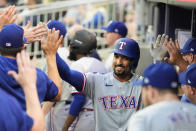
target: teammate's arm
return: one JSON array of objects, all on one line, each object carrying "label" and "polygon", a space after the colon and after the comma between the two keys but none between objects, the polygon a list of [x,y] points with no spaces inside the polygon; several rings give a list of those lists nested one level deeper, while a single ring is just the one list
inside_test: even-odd
[{"label": "teammate's arm", "polygon": [[85,75],[82,73],[75,70],[70,69],[68,65],[65,62],[58,54],[57,52],[56,56],[56,60],[57,66],[59,73],[60,77],[67,82],[76,88],[76,90],[80,92],[84,89],[85,83]]},{"label": "teammate's arm", "polygon": [[85,102],[85,97],[86,99],[85,95],[81,94],[74,94],[74,97],[69,110],[69,113],[66,119],[64,124],[63,129],[62,131],[67,131],[72,124],[73,122],[79,114],[82,109],[83,106]]},{"label": "teammate's arm", "polygon": [[47,101],[48,102],[43,102],[42,109],[43,112],[45,116],[47,115],[50,110],[53,106],[55,102],[51,102]]},{"label": "teammate's arm", "polygon": [[51,30],[49,30],[48,33],[48,38],[46,39],[42,39],[41,44],[42,50],[43,48],[44,53],[46,56],[47,63],[48,67],[48,76],[56,85],[58,89],[58,93],[56,97],[55,96],[55,100],[60,100],[62,92],[62,88],[61,81],[57,68],[56,61],[56,53],[59,46],[63,38],[62,35],[59,39],[59,31],[55,32],[55,29]]},{"label": "teammate's arm", "polygon": [[[73,86],[79,91],[83,91],[82,90],[85,84],[85,78],[84,74],[74,70],[71,70],[67,64],[61,59],[57,52],[57,50],[60,44],[63,37],[61,36],[60,40],[59,37],[59,30],[57,34],[55,31],[55,29],[53,29],[52,33],[50,29],[48,32],[48,39],[46,40],[43,39],[41,43],[42,43],[42,48],[46,56],[48,68],[48,76],[52,79],[59,89],[58,97],[59,96],[61,95],[61,83],[60,79],[58,75],[60,75],[61,78]],[[57,69],[58,67],[58,71]]]},{"label": "teammate's arm", "polygon": [[9,71],[8,74],[14,77],[14,78],[21,86],[23,88],[26,100],[27,114],[31,117],[32,117],[34,121],[31,131],[44,131],[45,126],[44,117],[39,100],[37,92],[36,83],[36,75],[37,77],[35,66],[35,60],[33,65],[31,65],[29,55],[23,51],[20,53],[22,54],[18,53],[17,56],[18,74],[14,71]]}]

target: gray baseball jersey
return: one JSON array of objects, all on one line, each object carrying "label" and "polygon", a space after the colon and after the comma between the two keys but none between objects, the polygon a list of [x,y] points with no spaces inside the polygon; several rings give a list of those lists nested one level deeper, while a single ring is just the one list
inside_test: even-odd
[{"label": "gray baseball jersey", "polygon": [[128,131],[195,131],[196,129],[196,106],[195,106],[191,104],[171,101],[169,102],[162,102],[155,104],[152,105],[138,112],[131,117],[128,127]]},{"label": "gray baseball jersey", "polygon": [[138,104],[139,99],[141,92],[141,87],[139,86],[134,86],[133,87],[132,82],[138,80],[140,76],[134,75],[129,81],[125,82],[121,82],[114,78],[113,73],[113,72],[105,74],[93,73],[89,73],[85,74],[86,78],[85,82],[85,86],[83,90],[83,93],[89,96],[93,101],[95,113],[96,123],[96,131],[125,131],[127,127],[128,121],[128,120],[132,114],[136,111]]}]

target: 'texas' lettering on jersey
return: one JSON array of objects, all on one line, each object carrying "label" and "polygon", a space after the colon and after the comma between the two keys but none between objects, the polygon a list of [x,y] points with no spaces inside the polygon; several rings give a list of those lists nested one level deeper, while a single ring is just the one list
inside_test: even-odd
[{"label": "'texas' lettering on jersey", "polygon": [[113,109],[136,109],[136,101],[135,96],[105,96],[103,97],[99,97],[98,100],[99,98],[99,103],[101,103],[103,105],[104,109],[104,110]]}]

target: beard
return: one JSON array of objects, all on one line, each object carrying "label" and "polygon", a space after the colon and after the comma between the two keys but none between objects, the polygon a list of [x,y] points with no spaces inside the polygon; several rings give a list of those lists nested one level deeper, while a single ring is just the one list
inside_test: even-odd
[{"label": "beard", "polygon": [[[115,65],[114,68],[114,73],[117,77],[122,78],[126,78],[127,76],[131,76],[132,75],[130,67],[128,68],[122,65]],[[122,69],[123,69],[125,70],[121,70],[121,71],[116,68],[120,68],[119,67]]]},{"label": "beard", "polygon": [[76,54],[70,51],[69,54],[68,59],[75,61],[78,60],[76,58]]}]

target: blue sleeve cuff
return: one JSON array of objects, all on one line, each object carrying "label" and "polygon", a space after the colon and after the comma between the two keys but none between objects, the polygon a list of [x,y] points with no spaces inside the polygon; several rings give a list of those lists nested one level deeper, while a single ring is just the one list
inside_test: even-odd
[{"label": "blue sleeve cuff", "polygon": [[69,111],[69,115],[70,114],[74,116],[78,116],[80,111],[81,111],[81,110],[85,103],[85,95],[81,94],[74,94],[73,100],[70,107]]}]

